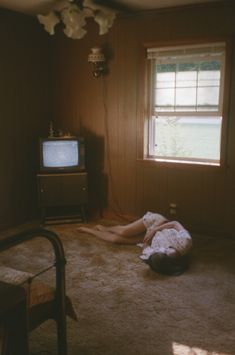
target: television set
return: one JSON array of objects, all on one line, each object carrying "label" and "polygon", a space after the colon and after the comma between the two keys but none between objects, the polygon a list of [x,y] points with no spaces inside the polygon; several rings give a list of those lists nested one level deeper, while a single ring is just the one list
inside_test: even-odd
[{"label": "television set", "polygon": [[40,154],[40,172],[45,173],[52,173],[77,172],[85,170],[85,141],[83,137],[64,136],[66,137],[56,137],[40,138],[39,142]]}]

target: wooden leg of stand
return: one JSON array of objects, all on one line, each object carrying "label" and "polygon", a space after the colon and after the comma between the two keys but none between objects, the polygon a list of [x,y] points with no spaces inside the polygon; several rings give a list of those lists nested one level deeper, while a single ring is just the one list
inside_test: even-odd
[{"label": "wooden leg of stand", "polygon": [[81,211],[82,219],[84,222],[87,222],[86,213],[85,207],[83,204],[81,207]]}]

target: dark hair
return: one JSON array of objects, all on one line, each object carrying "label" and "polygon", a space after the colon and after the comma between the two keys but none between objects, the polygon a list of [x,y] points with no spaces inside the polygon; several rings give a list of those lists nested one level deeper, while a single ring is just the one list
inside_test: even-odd
[{"label": "dark hair", "polygon": [[163,252],[157,252],[151,255],[147,261],[147,263],[153,271],[158,272],[162,274],[168,275],[175,276],[182,274],[188,267],[189,260],[188,255],[188,254],[182,256],[177,252],[175,250],[175,252],[169,255]]}]

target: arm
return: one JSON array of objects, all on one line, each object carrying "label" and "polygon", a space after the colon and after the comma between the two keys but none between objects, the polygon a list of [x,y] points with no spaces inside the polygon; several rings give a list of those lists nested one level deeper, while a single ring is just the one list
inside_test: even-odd
[{"label": "arm", "polygon": [[160,231],[164,229],[171,229],[171,228],[176,230],[179,231],[183,230],[185,228],[177,221],[169,221],[171,222],[167,222],[159,226],[158,229]]},{"label": "arm", "polygon": [[152,239],[156,233],[157,231],[161,231],[165,229],[171,229],[171,228],[176,230],[179,231],[183,230],[184,228],[179,222],[175,221],[172,221],[164,223],[159,226],[160,225],[154,226],[154,225],[149,229],[145,235],[143,242],[145,244],[150,244],[150,243]]}]

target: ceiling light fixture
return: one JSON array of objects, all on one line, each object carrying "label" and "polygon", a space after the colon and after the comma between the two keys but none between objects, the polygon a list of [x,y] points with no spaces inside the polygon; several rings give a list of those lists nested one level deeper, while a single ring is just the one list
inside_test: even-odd
[{"label": "ceiling light fixture", "polygon": [[102,35],[108,32],[108,30],[112,27],[116,14],[114,10],[105,7],[94,3],[92,0],[85,0],[81,1],[73,0],[66,0],[59,3],[49,14],[45,15],[39,14],[37,17],[40,23],[44,25],[45,30],[51,35],[54,35],[55,31],[54,29],[57,24],[62,23],[64,26],[64,32],[67,37],[74,39],[82,39],[87,32],[84,28],[86,24],[86,18],[93,17],[95,22],[99,25],[99,34]]}]

